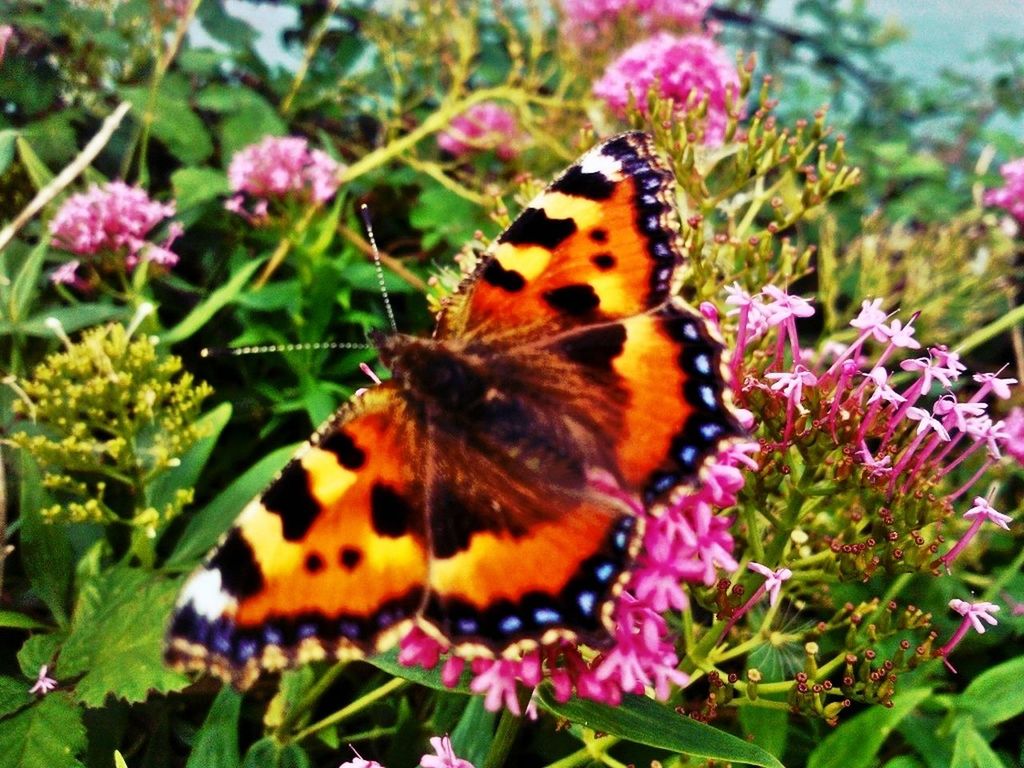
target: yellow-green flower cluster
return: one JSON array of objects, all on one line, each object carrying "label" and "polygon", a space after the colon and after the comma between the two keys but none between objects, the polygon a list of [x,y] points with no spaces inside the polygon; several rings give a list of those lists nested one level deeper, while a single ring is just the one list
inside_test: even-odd
[{"label": "yellow-green flower cluster", "polygon": [[27,379],[18,382],[25,398],[14,402],[20,428],[10,439],[33,456],[43,473],[43,484],[58,502],[42,512],[47,518],[78,522],[113,522],[120,519],[144,530],[149,537],[191,500],[191,490],[180,491],[159,510],[146,504],[145,489],[158,475],[179,464],[181,456],[203,435],[197,423],[202,401],[213,392],[210,387],[183,370],[181,358],[163,353],[152,338],[141,335],[132,338],[121,324],[87,330],[78,341],[44,359]]}]

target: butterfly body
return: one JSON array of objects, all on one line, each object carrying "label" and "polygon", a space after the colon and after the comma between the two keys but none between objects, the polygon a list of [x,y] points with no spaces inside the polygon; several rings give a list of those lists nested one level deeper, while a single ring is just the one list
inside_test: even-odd
[{"label": "butterfly body", "polygon": [[182,668],[206,668],[244,687],[260,672],[316,658],[354,656],[382,650],[414,622],[439,640],[474,654],[510,654],[561,638],[599,645],[607,639],[612,607],[640,543],[639,506],[662,503],[679,487],[697,482],[703,462],[725,441],[741,433],[725,399],[721,346],[700,316],[670,293],[681,258],[669,175],[644,134],[624,134],[593,149],[532,202],[443,309],[432,339],[393,335],[375,340],[392,378],[357,397],[326,424],[259,498],[253,500],[184,589],[169,630],[168,659]]}]

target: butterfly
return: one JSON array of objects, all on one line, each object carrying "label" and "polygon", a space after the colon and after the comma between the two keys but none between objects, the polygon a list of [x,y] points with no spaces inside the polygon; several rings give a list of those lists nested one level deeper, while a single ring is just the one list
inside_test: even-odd
[{"label": "butterfly", "polygon": [[205,669],[244,689],[261,673],[324,658],[351,658],[385,650],[413,624],[466,655],[510,655],[561,639],[599,646],[609,639],[612,605],[628,576],[641,539],[638,508],[657,508],[679,488],[696,484],[706,459],[742,432],[727,399],[722,344],[702,316],[675,295],[682,256],[672,174],[645,133],[633,132],[610,138],[583,155],[525,208],[443,306],[430,339],[397,334],[374,339],[391,378],[355,397],[320,428],[262,494],[251,502],[184,586],[169,626],[166,656],[178,669]]}]

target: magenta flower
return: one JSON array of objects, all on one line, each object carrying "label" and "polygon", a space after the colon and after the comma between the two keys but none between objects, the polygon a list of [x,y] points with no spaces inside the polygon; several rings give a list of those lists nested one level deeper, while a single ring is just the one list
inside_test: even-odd
[{"label": "magenta flower", "polygon": [[0,25],[0,64],[2,64],[4,57],[7,44],[13,34],[14,30],[11,25]]},{"label": "magenta flower", "polygon": [[29,690],[30,694],[38,694],[42,696],[55,689],[58,683],[55,679],[48,676],[48,665],[42,665],[38,672],[37,678],[34,684]]},{"label": "magenta flower", "polygon": [[1024,465],[1024,409],[1018,406],[1011,409],[1004,421],[1004,440],[1003,447],[1008,455],[1012,457],[1019,463]]},{"label": "magenta flower", "polygon": [[1011,395],[1010,386],[1018,383],[1018,379],[1010,377],[1002,378],[996,373],[986,373],[976,374],[972,377],[975,382],[981,384],[979,391],[972,400],[979,400],[988,394],[989,390],[1000,399],[1009,399]]},{"label": "magenta flower", "polygon": [[653,31],[667,25],[697,29],[713,0],[561,0],[563,24],[561,33],[578,48],[582,49],[609,39],[617,26],[626,23],[633,24],[644,30]]},{"label": "magenta flower", "polygon": [[434,737],[430,739],[430,743],[436,754],[423,756],[420,763],[421,768],[475,768],[469,761],[459,758],[455,755],[450,738],[447,735],[443,737]]},{"label": "magenta flower", "polygon": [[913,337],[915,330],[909,321],[904,327],[900,320],[896,319],[888,326],[884,326],[880,329],[888,338],[891,345],[911,349],[919,349],[922,345]]},{"label": "magenta flower", "polygon": [[151,200],[145,190],[114,180],[101,186],[94,184],[85,192],[73,195],[66,200],[50,223],[53,246],[87,258],[77,260],[74,269],[66,265],[51,274],[51,281],[68,283],[76,279],[76,271],[84,262],[101,271],[123,269],[131,270],[144,260],[168,268],[177,263],[179,257],[169,248],[182,232],[181,225],[173,221],[168,229],[168,237],[159,245],[148,239],[151,231],[164,219],[175,214],[174,202],[164,204]]},{"label": "magenta flower", "polygon": [[658,96],[672,100],[677,111],[685,112],[694,108],[703,100],[707,99],[707,118],[704,137],[705,144],[718,145],[723,141],[727,122],[726,107],[727,93],[738,94],[739,80],[735,63],[714,41],[703,35],[676,36],[666,32],[661,32],[632,46],[608,66],[593,88],[594,94],[606,103],[611,111],[621,117],[625,115],[631,95],[641,113],[647,111],[648,92],[657,84]]},{"label": "magenta flower", "polygon": [[1004,181],[1003,187],[986,191],[983,200],[984,204],[1001,207],[1019,222],[1024,223],[1024,158],[1020,158],[1001,166],[1000,171]]},{"label": "magenta flower", "polygon": [[943,662],[952,672],[956,673],[955,669],[948,660],[949,654],[962,640],[972,626],[980,635],[986,632],[985,622],[994,627],[998,622],[992,614],[1000,610],[999,606],[989,602],[969,603],[959,599],[954,599],[949,602],[950,609],[963,616],[963,620],[948,642],[934,654],[943,658]]},{"label": "magenta flower", "polygon": [[354,759],[341,764],[338,768],[384,768],[381,764],[375,761],[365,759],[361,757],[356,752],[356,756]]},{"label": "magenta flower", "polygon": [[229,186],[236,194],[226,202],[226,208],[257,221],[266,217],[271,203],[292,200],[322,204],[331,199],[338,190],[340,165],[323,151],[309,148],[307,139],[303,137],[280,137],[268,136],[258,143],[246,147],[233,155],[228,171]]},{"label": "magenta flower", "polygon": [[789,579],[792,575],[792,571],[787,568],[781,568],[773,571],[768,567],[756,562],[748,562],[748,569],[757,573],[765,577],[764,588],[769,593],[769,605],[774,607],[779,597],[779,593],[783,582]]},{"label": "magenta flower", "polygon": [[948,570],[950,565],[976,535],[986,521],[991,523],[1005,530],[1009,530],[1009,524],[1013,519],[1009,516],[1001,513],[994,509],[984,497],[975,497],[974,504],[968,511],[964,513],[963,517],[971,521],[970,527],[949,551],[939,559]]},{"label": "magenta flower", "polygon": [[484,102],[473,105],[465,112],[452,120],[447,130],[439,134],[437,138],[438,146],[444,151],[456,157],[462,157],[480,152],[493,150],[500,159],[507,161],[513,159],[519,152],[525,138],[514,113],[504,107],[492,102]]}]

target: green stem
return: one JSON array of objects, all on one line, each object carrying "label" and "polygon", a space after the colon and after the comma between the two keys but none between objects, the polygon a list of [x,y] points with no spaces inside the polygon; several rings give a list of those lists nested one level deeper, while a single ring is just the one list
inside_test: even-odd
[{"label": "green stem", "polygon": [[342,709],[305,728],[296,734],[292,741],[299,742],[320,731],[336,724],[366,708],[370,705],[410,684],[407,680],[400,678],[394,678],[383,685],[366,694]]},{"label": "green stem", "polygon": [[606,752],[619,741],[618,737],[612,736],[603,736],[588,743],[575,752],[561,759],[547,765],[546,768],[573,768],[594,760],[601,760]]},{"label": "green stem", "polygon": [[296,72],[288,92],[280,104],[280,112],[287,117],[291,111],[294,101],[308,72],[311,61],[319,48],[327,31],[331,18],[339,7],[341,0],[330,0],[325,13],[314,32],[304,52],[303,60]]},{"label": "green stem", "polygon": [[291,709],[287,713],[278,727],[276,733],[278,740],[283,742],[287,740],[289,733],[295,725],[307,712],[311,711],[317,702],[324,693],[335,681],[347,664],[343,662],[332,665]]},{"label": "green stem", "polygon": [[1024,304],[1013,309],[987,325],[970,334],[953,349],[958,353],[963,354],[983,344],[999,334],[1012,329],[1015,325],[1024,323]]},{"label": "green stem", "polygon": [[505,764],[522,722],[521,716],[514,714],[506,708],[502,713],[495,735],[483,764],[484,768],[500,768]]}]

